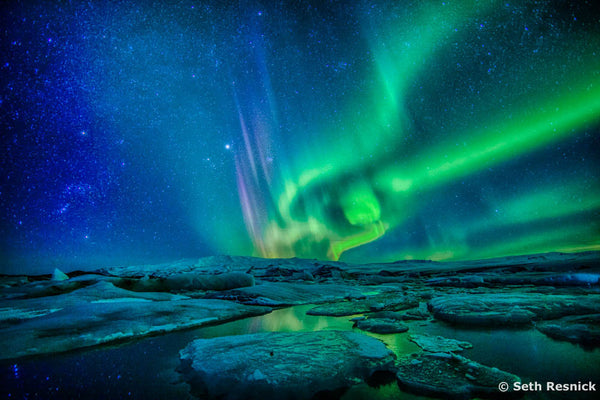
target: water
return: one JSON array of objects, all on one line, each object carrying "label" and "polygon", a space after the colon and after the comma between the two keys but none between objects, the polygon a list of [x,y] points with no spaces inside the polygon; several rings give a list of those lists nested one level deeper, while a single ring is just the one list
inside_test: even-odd
[{"label": "water", "polygon": [[[263,316],[249,318],[220,325],[178,332],[162,336],[147,338],[122,344],[9,362],[0,363],[1,394],[3,398],[34,399],[165,399],[169,398],[190,399],[187,383],[181,381],[176,369],[179,364],[178,352],[193,339],[273,331],[352,330],[351,317],[308,316],[304,313],[313,305],[305,305],[278,310]],[[463,352],[464,356],[488,366],[494,366],[521,376],[523,382],[538,381],[544,385],[546,381],[572,383],[597,380],[600,375],[600,350],[588,351],[569,343],[555,341],[534,330],[471,330],[459,329],[440,323],[415,322],[407,322],[410,328],[408,333],[389,335],[367,334],[381,339],[399,356],[419,351],[418,347],[407,339],[411,333],[427,333],[471,342],[474,347]],[[394,381],[376,388],[363,384],[355,386],[344,395],[343,400],[371,398],[382,399],[427,399],[401,391]],[[573,394],[548,393],[535,393],[524,397],[525,399],[574,398]],[[586,398],[579,392],[576,398]]]}]

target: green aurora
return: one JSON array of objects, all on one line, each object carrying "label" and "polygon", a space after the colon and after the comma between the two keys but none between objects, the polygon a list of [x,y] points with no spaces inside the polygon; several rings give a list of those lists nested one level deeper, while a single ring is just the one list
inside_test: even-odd
[{"label": "green aurora", "polygon": [[32,1],[2,3],[3,20],[1,98],[4,148],[0,261],[4,272],[141,263],[220,254],[329,259],[363,263],[411,259],[460,260],[545,252],[600,250],[600,13],[591,1],[538,0],[389,1],[385,0],[273,2],[176,1],[153,7],[142,1],[114,2],[98,8],[92,4]]},{"label": "green aurora", "polygon": [[[328,131],[342,131],[339,135],[319,134],[319,143],[311,143],[294,160],[301,160],[293,171],[281,175],[281,184],[272,186],[270,191],[275,207],[267,213],[245,215],[262,229],[250,229],[257,255],[269,257],[311,257],[337,259],[346,251],[381,239],[389,231],[402,232],[408,216],[425,212],[434,224],[437,210],[429,212],[421,209],[421,199],[436,191],[442,193],[449,183],[468,180],[476,174],[578,138],[600,123],[600,41],[597,32],[580,32],[565,24],[545,45],[532,38],[529,43],[515,42],[513,30],[541,30],[558,22],[543,19],[531,21],[531,15],[515,13],[506,2],[464,2],[429,3],[406,10],[387,10],[363,22],[375,65],[368,94],[349,106],[339,125],[323,128]],[[600,234],[597,217],[600,206],[600,193],[597,179],[574,177],[567,184],[558,179],[544,187],[523,185],[489,202],[492,212],[444,225],[444,237],[414,248],[399,247],[382,255],[379,251],[364,250],[349,259],[360,260],[370,256],[385,260],[410,258],[444,260],[478,258],[551,251],[578,251],[600,249]],[[444,135],[417,132],[413,118],[423,117],[423,111],[410,111],[423,80],[435,80],[435,70],[448,59],[463,56],[457,46],[481,47],[488,56],[500,51],[494,62],[495,72],[479,78],[479,88],[469,96],[445,99],[444,106],[455,108],[442,127],[431,123],[432,129],[445,129]],[[509,237],[490,240],[472,249],[463,239],[495,230],[510,233]],[[436,140],[428,145],[406,144],[405,137],[430,134]],[[465,78],[453,68],[451,77],[458,93],[464,92]],[[475,32],[479,29],[490,30],[491,49]],[[512,178],[491,173],[487,179],[508,180]],[[463,63],[474,63],[479,60],[465,58]],[[423,118],[435,120],[437,116],[431,113]],[[439,92],[447,91],[447,81]],[[523,174],[515,168],[510,174]]]}]

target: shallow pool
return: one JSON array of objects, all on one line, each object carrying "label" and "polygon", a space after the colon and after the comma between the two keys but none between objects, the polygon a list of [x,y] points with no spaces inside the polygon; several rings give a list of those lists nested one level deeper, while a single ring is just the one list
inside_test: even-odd
[{"label": "shallow pool", "polygon": [[[52,399],[122,399],[189,399],[188,385],[181,381],[176,369],[179,364],[178,352],[193,339],[271,331],[311,331],[328,329],[351,330],[353,325],[349,317],[310,316],[304,313],[313,305],[304,305],[277,310],[267,315],[240,320],[220,325],[195,329],[113,345],[49,356],[0,363],[1,394],[3,398]],[[420,349],[407,339],[411,333],[428,333],[470,342],[474,348],[462,352],[465,357],[489,366],[494,366],[520,376],[524,382],[553,382],[576,383],[580,381],[600,381],[600,350],[588,351],[570,343],[554,341],[534,329],[524,330],[480,330],[458,329],[442,323],[426,323],[422,321],[406,322],[410,329],[406,333],[391,335],[368,334],[382,340],[398,355],[409,354]],[[403,392],[392,382],[376,388],[363,384],[353,387],[344,395],[343,399],[427,399]],[[527,394],[526,399],[597,398],[593,394],[586,397],[583,393],[542,393]]]}]

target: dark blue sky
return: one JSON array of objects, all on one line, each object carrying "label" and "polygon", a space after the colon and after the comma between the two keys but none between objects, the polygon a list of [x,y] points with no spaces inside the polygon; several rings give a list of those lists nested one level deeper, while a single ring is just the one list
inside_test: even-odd
[{"label": "dark blue sky", "polygon": [[66,270],[112,264],[151,262],[216,254],[334,258],[351,261],[387,261],[406,258],[465,259],[547,251],[574,251],[600,249],[599,117],[600,113],[600,12],[589,2],[464,1],[449,2],[327,1],[288,2],[146,1],[74,2],[10,1],[0,3],[0,97],[2,144],[0,210],[0,272]]}]

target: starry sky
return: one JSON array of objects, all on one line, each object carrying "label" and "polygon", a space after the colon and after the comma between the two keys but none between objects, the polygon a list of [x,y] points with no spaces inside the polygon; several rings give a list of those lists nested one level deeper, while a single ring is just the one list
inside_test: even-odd
[{"label": "starry sky", "polygon": [[600,250],[600,12],[594,1],[524,1],[520,0],[404,1],[135,1],[33,1],[0,2],[0,108],[1,112],[0,273],[84,269],[103,265],[143,263],[219,254],[336,259],[352,262],[377,262],[408,259],[459,260],[554,251]]}]

